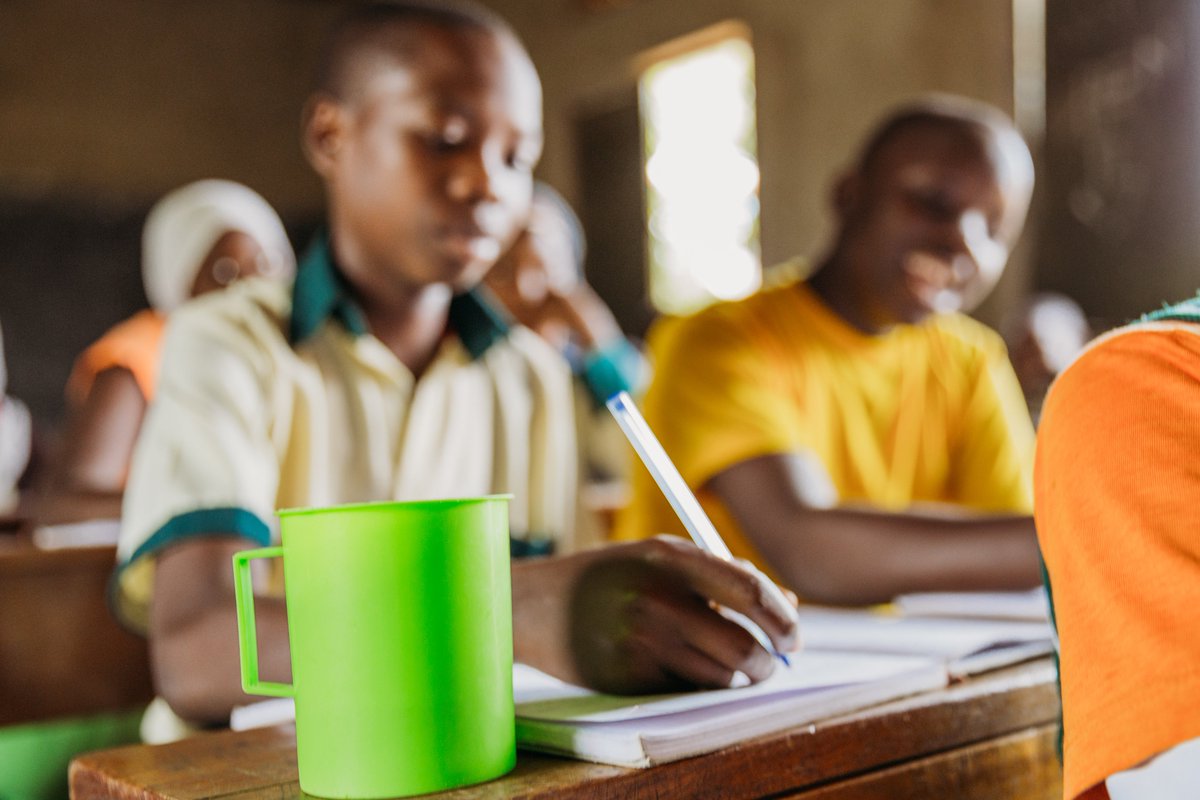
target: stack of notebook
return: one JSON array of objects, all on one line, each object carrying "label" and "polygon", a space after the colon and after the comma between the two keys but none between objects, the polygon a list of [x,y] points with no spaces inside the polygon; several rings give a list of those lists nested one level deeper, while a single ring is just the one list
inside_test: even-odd
[{"label": "stack of notebook", "polygon": [[[562,682],[523,664],[514,669],[517,738],[520,747],[621,766],[644,767],[717,750],[747,739],[813,723],[914,694],[941,688],[957,679],[1053,652],[1053,632],[1036,598],[1016,595],[920,596],[915,612],[934,611],[928,616],[897,611],[907,606],[903,599],[884,610],[843,610],[806,607],[799,613],[804,648],[768,680],[757,685],[719,690],[654,696],[622,697],[604,695]],[[295,718],[290,700],[264,702],[236,710],[231,724],[237,729],[272,724]],[[1024,608],[1023,616],[1012,609]]]}]

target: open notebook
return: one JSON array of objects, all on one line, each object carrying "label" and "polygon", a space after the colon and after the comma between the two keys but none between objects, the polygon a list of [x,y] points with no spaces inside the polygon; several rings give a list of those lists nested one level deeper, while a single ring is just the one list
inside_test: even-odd
[{"label": "open notebook", "polygon": [[[731,689],[637,697],[621,697],[599,694],[560,681],[523,664],[514,668],[517,739],[519,746],[592,761],[630,767],[644,767],[717,750],[740,741],[816,721],[946,685],[949,679],[942,661],[918,656],[862,653],[806,652],[794,656],[791,667],[778,667],[774,676],[761,684]],[[272,700],[235,709],[230,726],[242,729],[285,722],[295,717],[291,700]]]},{"label": "open notebook", "polygon": [[[901,697],[945,686],[949,681],[1048,654],[1053,650],[1053,630],[1047,621],[908,616],[881,610],[845,610],[806,606],[799,611],[804,651],[793,655],[790,668],[779,667],[769,680],[753,686],[713,691],[641,697],[615,697],[572,686],[521,664],[514,669],[517,737],[520,746],[603,763],[639,768],[708,752],[751,738],[840,715]],[[235,710],[231,723],[235,729],[274,724],[295,718],[291,700],[272,700]]]},{"label": "open notebook", "polygon": [[917,655],[936,658],[945,664],[951,678],[961,678],[1049,654],[1054,651],[1054,632],[1047,620],[1031,621],[959,617],[926,617],[903,615],[880,610],[844,610],[808,606],[799,610],[800,628],[806,651],[846,651]]},{"label": "open notebook", "polygon": [[779,666],[771,678],[759,684],[741,688],[645,697],[618,697],[597,694],[563,683],[520,664],[515,672],[515,698],[517,702],[517,742],[523,747],[621,766],[643,767],[709,752],[755,737],[810,723],[913,694],[945,686],[949,679],[941,662],[923,657],[856,653],[804,652],[793,657],[791,667]]},{"label": "open notebook", "polygon": [[1041,622],[1048,621],[1050,616],[1049,600],[1044,586],[1024,591],[999,592],[943,592],[915,593],[898,596],[894,602],[900,613],[909,616],[963,617],[1018,620]]}]

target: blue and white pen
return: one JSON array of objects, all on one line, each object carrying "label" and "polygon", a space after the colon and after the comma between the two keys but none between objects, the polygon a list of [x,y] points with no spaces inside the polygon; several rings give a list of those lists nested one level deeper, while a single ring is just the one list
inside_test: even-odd
[{"label": "blue and white pen", "polygon": [[[606,403],[609,410],[683,524],[697,547],[726,561],[734,561],[733,555],[627,392],[622,391],[609,398]],[[790,666],[788,657],[774,648],[768,637],[757,625],[740,613],[723,607],[722,614],[743,627],[769,652],[777,656],[785,665]]]}]

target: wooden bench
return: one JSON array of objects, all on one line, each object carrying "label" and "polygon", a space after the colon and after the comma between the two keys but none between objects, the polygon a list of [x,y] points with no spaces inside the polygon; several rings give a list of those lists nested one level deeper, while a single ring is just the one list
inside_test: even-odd
[{"label": "wooden bench", "polygon": [[106,598],[107,584],[115,562],[115,549],[111,546],[40,551],[20,535],[0,535],[0,726],[126,710],[147,702],[153,696],[146,640],[123,629],[110,614]]}]

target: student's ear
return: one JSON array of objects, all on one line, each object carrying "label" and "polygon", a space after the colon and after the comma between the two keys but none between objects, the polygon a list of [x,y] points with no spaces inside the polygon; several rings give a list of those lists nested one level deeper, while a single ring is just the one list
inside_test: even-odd
[{"label": "student's ear", "polygon": [[338,159],[344,138],[347,121],[345,108],[327,95],[315,95],[309,99],[304,108],[302,119],[302,143],[305,155],[313,169],[322,177],[329,177]]}]

